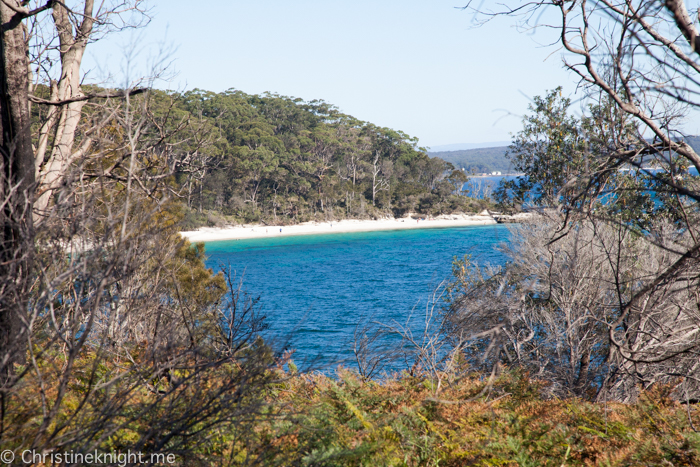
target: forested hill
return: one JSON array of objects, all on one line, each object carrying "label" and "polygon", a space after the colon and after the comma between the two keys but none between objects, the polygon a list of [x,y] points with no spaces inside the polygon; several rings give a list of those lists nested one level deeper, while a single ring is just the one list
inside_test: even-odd
[{"label": "forested hill", "polygon": [[494,171],[499,171],[503,173],[513,171],[510,162],[505,156],[508,146],[451,151],[430,152],[429,156],[438,157],[453,164],[458,169],[463,169],[468,173],[490,173]]},{"label": "forested hill", "polygon": [[431,157],[417,145],[417,140],[401,132],[367,123],[340,112],[334,106],[322,101],[305,101],[273,94],[251,95],[235,90],[218,93],[197,90],[181,94],[154,93],[162,112],[168,105],[188,116],[193,125],[186,143],[174,149],[187,154],[187,161],[177,173],[176,182],[188,207],[188,223],[197,225],[227,222],[298,222],[356,217],[400,216],[412,211],[428,214],[477,210],[482,205],[457,194],[465,180],[464,174],[440,158]]},{"label": "forested hill", "polygon": [[[510,173],[514,171],[511,163],[506,157],[507,146],[496,147],[451,151],[428,152],[431,157],[438,157],[452,164],[458,169],[463,169],[468,173],[490,173],[494,171],[499,171],[503,173]],[[685,138],[688,143],[693,147],[696,152],[700,151],[700,136],[690,136]]]}]

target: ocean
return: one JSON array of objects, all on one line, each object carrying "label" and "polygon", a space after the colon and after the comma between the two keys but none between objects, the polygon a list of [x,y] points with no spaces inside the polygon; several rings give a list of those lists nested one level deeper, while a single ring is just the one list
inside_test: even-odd
[{"label": "ocean", "polygon": [[[501,264],[505,259],[496,246],[508,240],[509,232],[505,225],[484,226],[348,233],[211,242],[206,243],[207,265],[217,271],[229,267],[243,283],[243,288],[251,297],[260,298],[259,304],[270,325],[264,336],[278,351],[284,348],[294,350],[293,359],[300,368],[327,371],[339,364],[353,367],[355,363],[352,351],[355,329],[361,323],[407,326],[413,333],[420,333],[425,326],[426,306],[432,303],[434,292],[451,277],[453,259],[471,255],[473,261],[483,264]],[[399,338],[395,335],[387,335],[376,344],[390,346]],[[444,301],[438,297],[435,312],[444,306]]]}]

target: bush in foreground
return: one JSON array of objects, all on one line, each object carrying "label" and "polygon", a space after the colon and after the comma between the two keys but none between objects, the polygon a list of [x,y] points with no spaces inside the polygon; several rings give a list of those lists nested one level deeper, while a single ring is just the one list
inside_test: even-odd
[{"label": "bush in foreground", "polygon": [[382,382],[364,382],[353,372],[340,368],[336,379],[319,374],[295,375],[269,393],[276,402],[279,418],[271,418],[257,426],[255,443],[244,446],[240,445],[230,454],[234,465],[254,464],[296,466],[391,466],[600,465],[700,465],[700,435],[693,429],[692,420],[698,423],[700,415],[696,406],[687,406],[671,400],[669,386],[659,386],[643,393],[635,404],[592,403],[573,398],[546,400],[541,396],[544,384],[517,372],[506,372],[489,386],[476,375],[467,376],[448,387],[436,398],[428,380],[406,374],[392,377]]}]

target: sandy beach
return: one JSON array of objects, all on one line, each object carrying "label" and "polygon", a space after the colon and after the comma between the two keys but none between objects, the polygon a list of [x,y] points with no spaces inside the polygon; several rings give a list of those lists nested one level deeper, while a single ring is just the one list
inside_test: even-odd
[{"label": "sandy beach", "polygon": [[182,236],[193,242],[205,242],[225,240],[246,239],[303,235],[356,232],[407,229],[470,226],[497,224],[494,218],[489,215],[463,215],[453,214],[422,220],[410,218],[370,220],[359,220],[353,219],[329,222],[311,222],[288,226],[262,225],[248,225],[220,228],[201,228],[197,230],[181,232]]}]

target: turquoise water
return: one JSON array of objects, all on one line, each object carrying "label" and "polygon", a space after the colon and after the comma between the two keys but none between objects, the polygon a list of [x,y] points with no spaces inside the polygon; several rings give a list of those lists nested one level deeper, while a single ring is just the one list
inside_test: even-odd
[{"label": "turquoise water", "polygon": [[352,341],[357,323],[367,321],[407,324],[416,332],[424,323],[426,305],[436,287],[443,281],[450,278],[453,258],[469,254],[479,263],[501,264],[505,259],[494,247],[508,239],[508,230],[502,225],[335,234],[211,242],[206,243],[207,265],[215,270],[229,264],[239,277],[243,274],[244,289],[255,297],[259,296],[270,326],[267,335],[278,344],[295,350],[294,359],[298,364],[327,368],[340,362],[353,366]]}]

